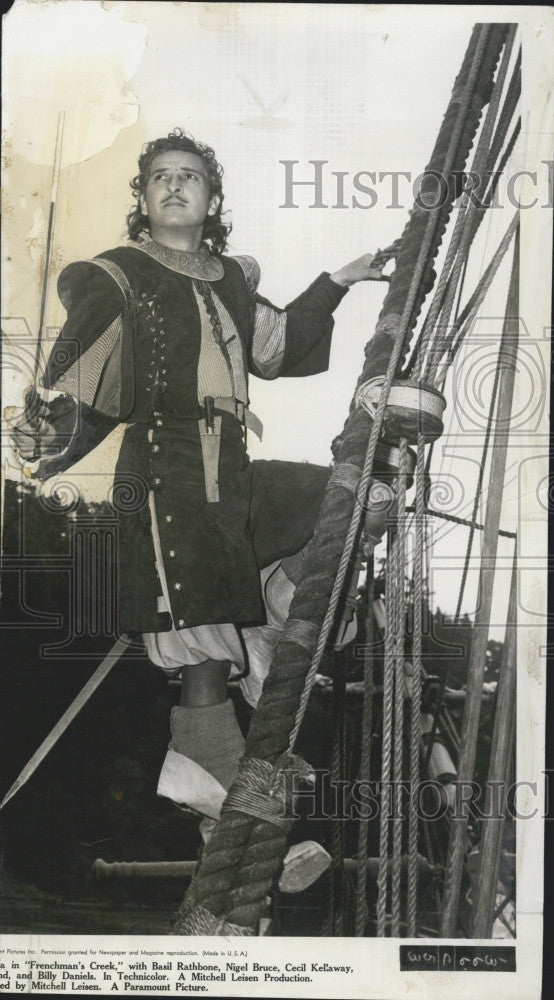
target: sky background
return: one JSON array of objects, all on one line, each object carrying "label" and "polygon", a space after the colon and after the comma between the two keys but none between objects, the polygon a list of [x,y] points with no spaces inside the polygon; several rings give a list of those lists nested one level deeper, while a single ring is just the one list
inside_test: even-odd
[{"label": "sky background", "polygon": [[[66,111],[46,318],[53,332],[64,320],[54,287],[58,273],[69,260],[92,256],[124,241],[124,218],[131,204],[129,185],[142,144],[178,125],[213,146],[225,169],[225,204],[233,220],[230,253],[251,253],[262,266],[261,294],[282,307],[324,270],[332,271],[361,254],[388,245],[402,233],[413,201],[412,183],[428,161],[475,20],[527,18],[520,8],[467,8],[366,5],[100,3],[65,0],[42,5],[18,0],[4,22],[5,154],[3,308],[6,351],[4,399],[18,405],[28,377],[40,301],[40,283],[58,112]],[[310,379],[251,380],[251,407],[265,423],[263,442],[249,442],[251,457],[329,463],[331,441],[342,428],[362,364],[364,345],[373,333],[387,285],[368,283],[352,288],[335,314],[336,325],[329,372]],[[479,467],[483,422],[493,377],[492,357],[500,334],[510,262],[507,258],[482,309],[474,354],[462,357],[447,391],[446,432],[434,450],[435,504],[466,517]],[[529,349],[518,377],[517,404],[524,415],[537,411],[533,430],[528,420],[509,453],[503,524],[510,529],[529,520],[530,560],[540,558],[545,537],[537,525],[546,515],[535,493],[548,445],[537,430],[546,419],[546,352],[539,312],[527,312]],[[448,614],[454,611],[466,534],[443,525],[438,532],[432,566],[435,600]],[[93,500],[106,496],[119,439],[118,432],[70,474]],[[470,291],[507,227],[514,210],[508,205],[485,220],[472,256],[466,286]],[[541,162],[530,139],[553,131],[541,102],[524,109],[524,136],[507,170]],[[313,188],[295,188],[295,208],[286,208],[284,160],[295,160],[298,180],[314,179],[312,160],[323,160],[323,208],[313,208]],[[365,205],[369,198],[354,189],[353,177],[362,171],[409,173],[399,181],[399,207],[391,207],[391,177],[372,184],[377,196],[373,208],[352,207],[353,194]],[[500,628],[505,613],[512,545],[502,540],[493,626]],[[523,252],[532,269],[533,245],[545,237],[542,219],[533,211],[524,214]],[[526,64],[526,93],[548,69],[539,49],[539,59]],[[470,573],[465,608],[471,615],[476,599],[476,572]],[[344,208],[338,208],[335,172],[344,172]],[[544,167],[537,180],[545,201],[547,171]],[[523,36],[533,34],[523,22]]]}]

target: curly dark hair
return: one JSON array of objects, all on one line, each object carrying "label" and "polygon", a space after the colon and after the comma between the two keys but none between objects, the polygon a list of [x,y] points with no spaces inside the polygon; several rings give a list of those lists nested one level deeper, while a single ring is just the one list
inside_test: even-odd
[{"label": "curly dark hair", "polygon": [[215,255],[223,254],[227,246],[227,238],[233,225],[222,222],[222,208],[224,197],[222,188],[223,168],[218,162],[212,148],[195,140],[180,128],[175,128],[168,135],[145,144],[138,161],[139,172],[129,184],[137,201],[137,205],[132,208],[126,217],[129,238],[137,242],[142,232],[149,232],[149,219],[142,209],[141,198],[144,194],[149,177],[150,167],[155,156],[162,152],[177,150],[193,153],[202,159],[208,176],[210,197],[219,196],[220,201],[216,214],[205,217],[202,239],[209,241],[211,252]]}]

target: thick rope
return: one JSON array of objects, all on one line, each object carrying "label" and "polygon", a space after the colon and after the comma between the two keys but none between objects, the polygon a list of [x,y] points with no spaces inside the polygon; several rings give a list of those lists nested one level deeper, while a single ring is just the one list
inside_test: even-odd
[{"label": "thick rope", "polygon": [[268,762],[249,757],[243,757],[239,764],[238,782],[234,783],[227,796],[222,809],[227,810],[235,810],[276,825],[288,831],[291,825],[291,821],[283,816],[285,804],[278,795],[271,795],[268,791],[273,773],[273,768]]},{"label": "thick rope", "polygon": [[[506,139],[507,131],[520,95],[520,72],[521,52],[519,52],[503,107],[501,111],[486,166],[485,175],[491,178],[489,185],[481,201],[483,209],[472,214],[472,229],[469,245],[473,243],[487,210],[492,205],[500,178],[512,153],[521,129],[521,119],[517,121],[508,143],[496,170],[494,170],[498,155]],[[436,320],[435,310],[436,295],[433,300],[427,314],[420,334],[404,372],[405,377],[409,377],[415,366],[416,362],[421,355],[421,345],[426,342],[430,334],[431,323]],[[452,271],[446,282],[442,282],[442,294],[441,307],[453,277]],[[454,326],[459,326],[459,305],[464,280],[463,275],[459,288],[459,295]],[[467,256],[464,265],[464,274],[467,263]],[[446,270],[446,261],[442,273]]]},{"label": "thick rope", "polygon": [[295,619],[289,618],[285,625],[282,635],[283,641],[292,642],[302,647],[310,653],[312,653],[317,640],[317,627],[314,623],[299,619]]},{"label": "thick rope", "polygon": [[[455,84],[451,101],[443,120],[418,199],[402,238],[396,269],[377,326],[375,335],[368,348],[368,358],[373,375],[384,373],[390,353],[394,334],[388,326],[401,311],[406,297],[406,279],[415,250],[425,237],[427,216],[431,210],[435,218],[436,227],[430,244],[420,288],[414,301],[408,324],[410,332],[415,325],[422,303],[434,280],[432,262],[436,256],[450,215],[453,202],[458,195],[457,184],[462,176],[468,151],[474,138],[482,108],[490,96],[494,73],[505,33],[505,25],[476,25],[462,67]],[[445,200],[441,189],[439,196],[444,202],[441,208],[429,209],[422,207],[425,203],[437,203],[437,176],[448,185],[448,196]],[[406,339],[400,361],[402,366],[410,342]]]},{"label": "thick rope", "polygon": [[[472,244],[479,228],[480,220],[485,215],[485,208],[481,207],[478,200],[469,196],[469,205],[463,220],[462,235],[458,252],[459,265],[453,268],[453,279],[447,287],[445,299],[441,312],[438,328],[438,339],[434,350],[429,356],[426,369],[423,374],[424,379],[433,383],[445,340],[444,332],[449,324],[460,272],[467,262]],[[517,26],[512,24],[508,32],[500,67],[476,150],[472,170],[479,179],[483,178],[487,168],[488,156],[495,121],[498,111],[507,73]]]},{"label": "thick rope", "polygon": [[245,927],[230,923],[223,918],[217,918],[208,910],[200,906],[196,906],[189,915],[190,929],[187,933],[201,935],[243,936],[254,935],[255,931],[249,927]]},{"label": "thick rope", "polygon": [[360,476],[360,471],[359,466],[349,463],[337,463],[332,470],[329,481],[333,485],[338,486],[342,486],[354,494],[357,492]]},{"label": "thick rope", "polygon": [[[246,755],[275,762],[289,745],[294,745],[313,679],[331,627],[359,527],[364,499],[367,494],[374,454],[389,390],[409,332],[429,286],[429,258],[436,253],[453,203],[451,198],[447,207],[429,210],[416,207],[406,228],[395,270],[373,342],[368,346],[362,378],[363,382],[386,369],[382,398],[372,427],[368,415],[356,409],[350,415],[336,459],[362,468],[358,500],[344,487],[329,486],[324,499],[320,517],[306,560],[305,573],[296,590],[290,612],[293,619],[323,624],[312,667],[308,650],[281,637],[246,742]],[[265,909],[265,897],[285,855],[286,835],[275,826],[233,810],[225,810],[206,847],[196,879],[196,903],[218,915],[225,911],[227,920],[240,926],[256,926]],[[448,175],[463,165],[489,88],[504,30],[502,26],[480,26],[476,27],[433,153],[433,168]],[[333,580],[337,586],[332,608],[328,596],[333,594]],[[179,932],[185,934],[189,923],[185,918]],[[370,349],[377,337],[377,351]],[[304,683],[311,668],[310,684]],[[292,741],[286,743],[292,728]],[[301,696],[304,703],[296,710]]]},{"label": "thick rope", "polygon": [[517,55],[503,106],[499,118],[496,131],[491,144],[489,159],[487,163],[487,171],[492,172],[505,140],[506,135],[521,94],[521,47]]},{"label": "thick rope", "polygon": [[[462,197],[462,205],[465,201],[465,211],[460,211],[447,254],[447,258],[435,294],[437,305],[435,314],[431,305],[429,334],[434,336],[429,344],[427,358],[424,357],[424,344],[421,353],[423,370],[422,379],[430,383],[434,382],[439,361],[448,341],[445,332],[449,323],[458,282],[478,227],[473,221],[484,210],[479,207],[478,199],[471,197],[471,191]],[[507,73],[517,26],[512,24],[508,32],[500,67],[474,155],[471,172],[481,179],[485,173],[492,136]],[[441,292],[446,290],[443,302]],[[440,310],[440,322],[436,324]]]},{"label": "thick rope", "polygon": [[[479,225],[472,224],[473,215],[477,212],[473,199],[468,199],[466,216],[459,214],[447,253],[447,257],[428,318],[428,370],[424,377],[429,380],[434,375],[437,361],[437,342],[443,340],[442,330],[449,319],[460,274],[466,264],[472,237]],[[511,29],[505,46],[503,58],[474,158],[472,171],[481,176],[486,164],[487,154],[508,68],[515,31]],[[414,640],[418,648],[418,664],[416,668],[419,686],[417,707],[412,704],[411,763],[411,788],[415,789],[419,773],[419,718],[417,714],[420,700],[421,668],[421,586],[422,566],[421,555],[417,554],[418,544],[416,540],[416,557],[419,565],[414,570],[417,592],[416,599],[418,622],[414,622]],[[417,816],[410,810],[409,855],[411,859],[409,875],[409,895],[408,934],[415,935],[417,869],[414,862],[417,852]],[[401,846],[401,820],[395,817],[393,821],[393,873],[391,935],[398,935],[400,912],[399,873],[397,869]],[[398,758],[401,753],[401,736],[402,728],[398,716],[402,709],[399,687],[399,677],[397,672],[395,724],[395,779],[400,782]],[[423,508],[423,468],[420,468],[420,512]],[[419,344],[418,359],[423,359],[426,344],[424,334],[423,342]],[[440,311],[441,321],[433,342],[432,332]],[[423,461],[423,447],[418,460]],[[429,754],[433,748],[429,743]],[[398,672],[398,658],[395,666]]]},{"label": "thick rope", "polygon": [[[381,394],[370,435],[358,490],[359,504],[355,506],[328,606],[321,630],[314,658],[307,675],[295,721],[290,737],[288,751],[292,753],[306,708],[313,681],[321,660],[332,624],[334,620],[354,542],[358,533],[363,504],[367,495],[377,440],[380,433],[391,384],[404,347],[415,303],[421,295],[420,287],[436,228],[442,209],[419,209],[426,214],[423,239],[401,317],[389,314],[386,318],[387,337],[392,339],[392,347]],[[458,113],[448,147],[445,166],[446,174],[450,173],[463,128],[473,86],[478,75],[488,38],[488,30],[485,24],[476,46],[468,81],[458,108]],[[368,346],[366,362],[360,383],[370,379],[362,377],[369,366],[371,348],[380,335],[379,324],[384,320],[383,311],[377,327],[375,336]],[[391,290],[387,299],[394,292],[391,282]],[[414,209],[414,217],[418,209]]]}]

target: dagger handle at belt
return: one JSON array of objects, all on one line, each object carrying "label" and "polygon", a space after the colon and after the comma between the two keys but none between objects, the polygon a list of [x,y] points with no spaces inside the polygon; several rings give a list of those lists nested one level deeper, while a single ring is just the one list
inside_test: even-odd
[{"label": "dagger handle at belt", "polygon": [[209,434],[214,434],[215,432],[214,396],[206,396],[204,399],[205,421],[206,431]]}]

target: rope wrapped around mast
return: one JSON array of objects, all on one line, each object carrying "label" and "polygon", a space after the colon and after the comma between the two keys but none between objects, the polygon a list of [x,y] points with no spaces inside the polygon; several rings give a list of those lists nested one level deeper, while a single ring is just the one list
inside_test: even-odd
[{"label": "rope wrapped around mast", "polygon": [[[270,763],[274,779],[292,763],[290,756],[309,693],[310,683],[326,642],[348,568],[349,556],[358,540],[361,511],[370,481],[371,468],[390,384],[405,356],[412,331],[424,299],[434,280],[432,266],[457,193],[456,171],[463,171],[483,107],[489,98],[505,31],[505,25],[476,25],[427,170],[447,177],[447,199],[435,210],[416,205],[403,234],[402,244],[374,338],[369,342],[360,383],[379,375],[384,375],[383,396],[373,421],[365,410],[353,407],[334,452],[338,467],[348,468],[350,476],[330,478],[320,515],[290,610],[290,619],[296,623],[294,632],[286,627],[277,648],[246,742],[245,756]],[[267,907],[266,898],[285,855],[287,834],[283,826],[226,804],[219,822],[204,849],[195,877],[174,925],[174,934],[197,934],[198,923],[210,922],[212,929],[204,933],[254,933]],[[437,180],[430,174],[431,183],[424,182],[420,198],[423,203]],[[298,623],[307,623],[300,644],[296,634]],[[356,469],[361,488],[353,488],[352,469]],[[302,772],[302,763],[296,758],[292,767]],[[230,801],[238,802],[234,784]]]}]

